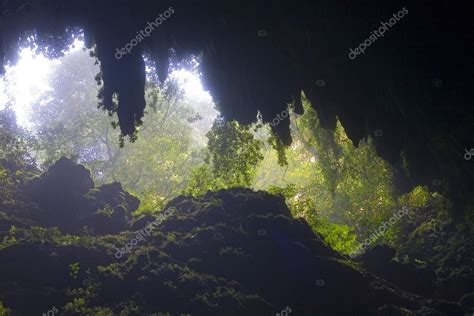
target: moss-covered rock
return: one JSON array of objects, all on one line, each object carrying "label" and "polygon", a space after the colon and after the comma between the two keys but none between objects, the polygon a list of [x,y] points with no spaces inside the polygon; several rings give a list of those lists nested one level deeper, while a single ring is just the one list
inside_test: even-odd
[{"label": "moss-covered rock", "polygon": [[[17,315],[35,315],[56,306],[62,315],[155,315],[160,313],[202,315],[273,315],[289,307],[295,315],[443,315],[460,311],[455,303],[428,299],[401,289],[422,293],[412,282],[423,277],[418,268],[393,261],[393,249],[383,247],[366,254],[366,262],[351,261],[331,249],[319,234],[314,233],[303,219],[293,219],[282,197],[263,192],[237,188],[207,193],[201,197],[179,196],[169,202],[161,213],[133,219],[131,215],[140,202],[117,183],[96,187],[83,167],[63,158],[47,172],[29,183],[26,189],[29,199],[30,213],[12,213],[8,209],[0,219],[0,225],[9,226],[0,245],[0,300]],[[464,278],[466,269],[457,274],[450,272],[447,276]],[[380,270],[375,262],[381,258],[380,264],[391,269]],[[11,226],[13,214],[20,226]],[[61,188],[58,184],[67,179],[70,183]],[[462,305],[470,308],[469,299]],[[377,274],[368,273],[362,266]]]}]

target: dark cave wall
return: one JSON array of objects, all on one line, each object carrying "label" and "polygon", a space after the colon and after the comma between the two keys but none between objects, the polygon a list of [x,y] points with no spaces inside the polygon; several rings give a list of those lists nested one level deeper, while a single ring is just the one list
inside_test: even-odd
[{"label": "dark cave wall", "polygon": [[[226,119],[236,119],[243,123],[253,122],[259,109],[265,121],[270,121],[285,109],[288,102],[296,100],[296,111],[301,112],[299,101],[300,90],[304,91],[318,112],[324,127],[334,128],[337,116],[355,145],[365,136],[375,137],[379,154],[397,167],[400,175],[399,187],[406,189],[415,184],[426,184],[449,195],[458,210],[472,208],[473,189],[470,182],[474,174],[472,162],[464,159],[465,150],[472,147],[471,138],[474,134],[473,113],[469,92],[472,76],[473,37],[468,24],[473,11],[468,4],[443,1],[419,1],[412,3],[397,1],[376,2],[372,1],[245,1],[233,2],[211,1],[171,1],[167,2],[145,1],[8,1],[3,3],[0,25],[0,60],[15,63],[19,41],[35,30],[41,50],[48,56],[57,57],[72,40],[69,35],[75,26],[84,29],[87,46],[96,45],[95,53],[101,64],[101,80],[104,88],[100,101],[105,109],[117,112],[123,135],[132,135],[142,116],[145,105],[143,95],[145,76],[142,53],[148,53],[159,65],[160,81],[166,79],[169,54],[172,48],[178,61],[192,54],[201,55],[203,80]],[[121,60],[114,59],[115,49],[123,46],[151,21],[172,5],[175,13]],[[349,49],[358,46],[382,21],[386,21],[405,6],[407,14],[354,60],[348,58]],[[292,143],[286,119],[274,128],[284,144]],[[119,95],[118,109],[111,100],[114,93]],[[408,164],[406,172],[401,172],[404,163],[401,153]],[[264,30],[267,36],[259,36],[259,30]]]}]

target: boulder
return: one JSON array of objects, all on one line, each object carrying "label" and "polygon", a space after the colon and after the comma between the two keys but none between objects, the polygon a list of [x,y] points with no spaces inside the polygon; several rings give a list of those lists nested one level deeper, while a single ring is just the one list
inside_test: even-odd
[{"label": "boulder", "polygon": [[62,157],[49,168],[46,172],[27,183],[25,190],[30,200],[40,207],[38,223],[47,227],[57,227],[64,232],[77,234],[87,231],[93,234],[114,234],[129,228],[131,217],[131,213],[138,209],[140,200],[124,190],[120,183],[107,184],[96,188],[90,172],[86,167],[67,158]]}]

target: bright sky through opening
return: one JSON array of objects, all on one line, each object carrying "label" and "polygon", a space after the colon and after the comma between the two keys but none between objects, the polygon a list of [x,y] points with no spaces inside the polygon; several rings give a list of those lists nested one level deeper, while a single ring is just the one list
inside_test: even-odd
[{"label": "bright sky through opening", "polygon": [[[13,66],[7,66],[5,76],[0,78],[0,110],[6,107],[8,100],[8,95],[12,95],[13,107],[16,114],[18,124],[26,128],[30,127],[28,117],[32,104],[38,101],[42,94],[52,88],[48,84],[48,77],[53,65],[61,63],[61,59],[50,60],[41,55],[36,55],[28,48],[20,50],[20,58],[17,64]],[[184,69],[180,69],[171,73],[170,76],[177,78],[187,97],[193,100],[200,100],[211,103],[212,99],[208,92],[204,90],[201,82],[198,76]],[[69,49],[67,53],[79,50],[84,47],[84,43],[76,39],[74,43]],[[95,74],[90,75],[95,77]]]}]

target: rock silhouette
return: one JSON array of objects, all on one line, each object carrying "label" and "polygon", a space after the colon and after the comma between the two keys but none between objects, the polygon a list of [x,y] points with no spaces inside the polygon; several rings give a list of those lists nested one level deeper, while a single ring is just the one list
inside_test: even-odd
[{"label": "rock silhouette", "polygon": [[57,226],[62,232],[78,233],[84,229],[90,229],[93,234],[117,233],[129,227],[131,214],[139,205],[139,200],[135,197],[124,191],[120,183],[107,184],[96,188],[90,172],[85,166],[78,164],[67,158],[62,157],[43,174],[33,179],[27,184],[26,192],[31,201],[37,204],[42,211],[39,222],[47,226]]}]

